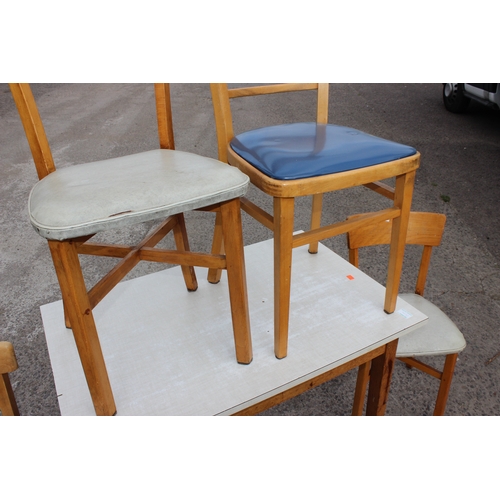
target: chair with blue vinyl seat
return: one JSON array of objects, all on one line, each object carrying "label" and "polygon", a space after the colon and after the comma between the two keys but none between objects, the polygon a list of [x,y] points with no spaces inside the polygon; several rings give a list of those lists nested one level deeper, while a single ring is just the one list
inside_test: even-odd
[{"label": "chair with blue vinyl seat", "polygon": [[[394,220],[388,269],[384,309],[388,314],[394,311],[400,281],[408,217],[411,205],[415,173],[419,165],[420,155],[414,148],[370,135],[351,128],[328,124],[328,84],[279,84],[237,88],[228,88],[227,84],[211,84],[217,134],[219,159],[236,167],[249,176],[252,183],[265,193],[273,197],[273,215],[269,214],[248,199],[243,198],[241,205],[244,210],[274,232],[274,332],[276,357],[281,358],[287,356],[292,249],[307,244],[311,253],[317,253],[318,241],[343,233],[356,226],[387,219]],[[265,127],[234,135],[230,100],[234,98],[305,90],[317,90],[317,118],[315,123],[297,123]],[[324,193],[348,188],[363,185],[393,201],[392,206],[373,214],[368,214],[355,221],[343,221],[321,227],[322,198]],[[313,195],[310,231],[293,235],[295,197]],[[220,232],[215,231],[214,248],[222,246]],[[395,187],[391,188],[379,181],[395,177]],[[210,271],[209,281],[217,281],[217,271]]]},{"label": "chair with blue vinyl seat", "polygon": [[[445,214],[411,212],[409,222],[406,241],[407,245],[422,245],[423,249],[416,284],[415,293],[404,293],[399,296],[405,301],[428,316],[428,320],[421,327],[399,338],[396,357],[407,364],[407,366],[416,368],[440,380],[434,411],[435,416],[444,414],[458,353],[467,346],[464,336],[448,316],[436,306],[424,298],[423,295],[433,247],[440,245],[446,220]],[[370,246],[389,244],[392,222],[388,220],[359,227],[348,232],[349,262],[359,268],[359,249]],[[369,375],[370,362],[359,367],[353,407],[353,415],[362,415]],[[416,358],[429,356],[445,356],[443,370],[439,370]]]},{"label": "chair with blue vinyl seat", "polygon": [[[31,191],[28,206],[31,223],[39,234],[47,239],[61,290],[67,326],[72,328],[80,358],[96,413],[100,415],[114,415],[116,407],[93,315],[92,310],[140,261],[160,262],[180,265],[187,289],[193,292],[198,287],[193,265],[227,270],[236,357],[239,363],[248,364],[252,359],[252,353],[239,199],[247,190],[249,181],[247,176],[217,160],[175,150],[169,84],[155,84],[156,107],[160,148],[126,156],[70,166],[56,170],[42,122],[29,84],[11,84],[10,88],[22,121],[40,180]],[[217,211],[224,235],[225,253],[205,254],[190,251],[184,220],[184,212],[198,209]],[[89,241],[96,233],[125,228],[132,225],[156,220],[164,220],[136,245],[115,245]],[[118,264],[91,289],[87,290],[79,260],[79,254],[119,258]],[[172,231],[174,236],[176,250],[157,249],[157,244]]]}]

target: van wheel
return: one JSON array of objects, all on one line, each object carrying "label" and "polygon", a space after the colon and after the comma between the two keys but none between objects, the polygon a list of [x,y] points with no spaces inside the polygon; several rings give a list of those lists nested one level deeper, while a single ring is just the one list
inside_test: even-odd
[{"label": "van wheel", "polygon": [[470,102],[470,98],[466,97],[463,92],[463,84],[457,83],[447,83],[443,85],[443,101],[446,109],[451,112],[456,113],[462,113],[466,111],[468,107]]}]

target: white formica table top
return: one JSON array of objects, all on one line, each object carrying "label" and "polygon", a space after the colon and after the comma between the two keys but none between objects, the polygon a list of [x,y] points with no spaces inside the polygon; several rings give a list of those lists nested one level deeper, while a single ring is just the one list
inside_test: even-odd
[{"label": "white formica table top", "polygon": [[[245,253],[254,358],[250,365],[236,363],[226,275],[217,286],[206,282],[206,269],[197,268],[199,290],[187,293],[179,266],[121,283],[93,310],[117,408],[117,415],[217,415],[232,414],[341,365],[416,328],[428,318],[400,298],[393,314],[383,312],[385,288],[321,244],[317,255],[309,254],[306,246],[293,250],[291,307],[288,356],[281,360],[275,359],[273,347],[273,241],[269,240],[245,247]],[[40,307],[62,415],[95,415],[94,410],[71,331],[65,328],[62,301]]]}]

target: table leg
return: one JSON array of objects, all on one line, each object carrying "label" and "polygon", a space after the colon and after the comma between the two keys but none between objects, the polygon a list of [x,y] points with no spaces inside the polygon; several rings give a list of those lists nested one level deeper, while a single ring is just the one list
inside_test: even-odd
[{"label": "table leg", "polygon": [[371,366],[366,415],[373,415],[380,416],[385,414],[385,412],[388,396],[391,379],[395,361],[398,339],[388,343],[383,354],[373,359]]}]

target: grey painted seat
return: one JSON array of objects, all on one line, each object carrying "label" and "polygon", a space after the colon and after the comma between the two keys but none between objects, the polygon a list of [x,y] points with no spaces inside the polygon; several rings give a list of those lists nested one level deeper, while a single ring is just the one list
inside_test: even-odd
[{"label": "grey painted seat", "polygon": [[[114,415],[116,408],[93,317],[92,310],[133,267],[142,260],[180,264],[188,291],[197,290],[197,283],[193,265],[227,270],[236,356],[238,363],[250,364],[252,356],[239,197],[246,193],[249,182],[248,177],[236,169],[216,160],[189,153],[174,150],[169,84],[155,84],[155,90],[160,148],[132,155],[68,167],[56,170],[41,120],[29,84],[11,84],[11,88],[30,146],[40,180],[33,188],[29,198],[29,213],[31,222],[37,232],[48,240],[63,297],[66,325],[72,329],[97,415]],[[216,224],[222,228],[225,255],[190,252],[183,213],[196,208],[216,212]],[[88,241],[97,233],[157,219],[165,220],[136,246],[102,244]],[[86,291],[78,254],[121,258],[120,262],[90,290]],[[154,248],[172,230],[177,249],[169,250]]]},{"label": "grey painted seat", "polygon": [[[448,316],[436,306],[422,296],[423,295],[432,249],[440,244],[446,219],[444,214],[411,212],[410,215],[406,243],[424,246],[414,294],[399,294],[401,298],[428,316],[428,321],[416,330],[405,335],[399,339],[396,357],[404,362],[410,367],[414,367],[440,380],[440,384],[434,410],[434,416],[444,414],[458,353],[467,346],[464,336]],[[349,260],[358,268],[358,249],[367,246],[390,243],[391,221],[382,222],[358,228],[348,233]],[[353,415],[361,415],[369,376],[369,365],[362,365],[359,369],[353,408]],[[442,372],[416,358],[427,356],[446,356]]]},{"label": "grey painted seat", "polygon": [[462,333],[448,316],[440,309],[432,303],[417,293],[404,293],[399,296],[405,301],[428,316],[429,321],[415,331],[400,338],[398,343],[397,358],[409,357],[445,355],[451,355],[461,352],[466,346],[466,342]]},{"label": "grey painted seat", "polygon": [[38,182],[31,191],[28,204],[31,223],[40,235],[48,239],[62,240],[84,236],[102,231],[117,229],[133,224],[159,219],[237,198],[245,194],[248,187],[248,177],[239,171],[216,160],[181,151],[158,149],[128,156],[72,166],[53,172]]}]

